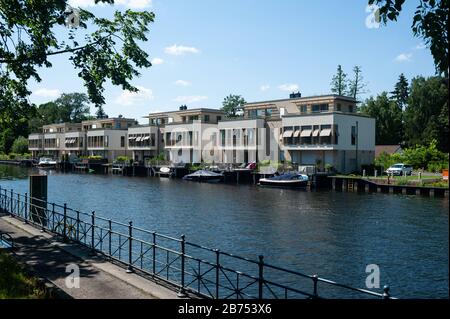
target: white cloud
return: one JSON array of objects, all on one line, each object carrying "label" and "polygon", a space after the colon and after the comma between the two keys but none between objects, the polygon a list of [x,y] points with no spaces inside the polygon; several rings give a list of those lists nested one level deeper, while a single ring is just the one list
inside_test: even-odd
[{"label": "white cloud", "polygon": [[160,58],[155,58],[151,60],[152,65],[160,65],[164,63],[164,60]]},{"label": "white cloud", "polygon": [[176,98],[173,101],[180,103],[188,103],[186,104],[193,103],[203,101],[209,98],[206,96],[180,96]]},{"label": "white cloud", "polygon": [[283,91],[287,91],[291,92],[300,90],[299,89],[299,86],[296,84],[282,84],[284,85],[280,85],[278,88]]},{"label": "white cloud", "polygon": [[[148,8],[152,6],[152,0],[115,0],[114,4],[116,5],[120,5],[128,8],[135,9],[143,9]],[[105,3],[101,3],[95,4],[95,0],[69,0],[69,4],[73,7],[92,7],[98,5],[105,5]]]},{"label": "white cloud", "polygon": [[182,86],[187,87],[185,86],[190,86],[191,84],[191,82],[183,80],[178,80],[174,82],[175,85]]},{"label": "white cloud", "polygon": [[57,89],[53,89],[41,88],[34,91],[33,94],[34,95],[41,97],[48,98],[56,98],[60,96],[61,94],[61,92]]},{"label": "white cloud", "polygon": [[260,88],[260,90],[264,92],[270,89],[270,85],[262,85]]},{"label": "white cloud", "polygon": [[126,106],[132,106],[147,101],[152,100],[154,99],[153,92],[152,90],[141,86],[136,86],[139,91],[137,92],[133,92],[125,90],[116,98],[115,102],[118,104]]},{"label": "white cloud", "polygon": [[181,56],[179,55],[184,55],[187,53],[197,54],[200,53],[200,50],[194,47],[189,47],[181,45],[180,46],[175,44],[164,49],[166,54]]},{"label": "white cloud", "polygon": [[402,53],[398,55],[395,59],[396,62],[410,62],[412,58],[413,54],[411,53]]},{"label": "white cloud", "polygon": [[417,50],[421,50],[426,48],[427,47],[426,44],[422,43],[418,44],[415,48]]}]

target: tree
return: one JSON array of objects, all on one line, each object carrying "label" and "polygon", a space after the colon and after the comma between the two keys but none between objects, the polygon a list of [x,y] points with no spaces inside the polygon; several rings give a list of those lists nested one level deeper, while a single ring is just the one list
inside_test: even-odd
[{"label": "tree", "polygon": [[62,94],[58,99],[54,101],[59,113],[59,122],[66,122],[79,123],[82,121],[86,120],[90,113],[90,109],[88,104],[89,100],[86,94],[80,93],[72,93],[68,94]]},{"label": "tree", "polygon": [[99,106],[96,112],[96,118],[99,119],[103,119],[108,118],[108,116],[105,112],[102,106]]},{"label": "tree", "polygon": [[[139,75],[138,69],[151,66],[147,52],[139,47],[138,41],[147,41],[148,25],[154,21],[154,15],[151,11],[137,12],[129,10],[122,12],[116,11],[112,19],[100,18],[85,10],[80,9],[76,11],[67,5],[68,0],[59,0],[49,1],[45,0],[27,1],[0,0],[0,72],[0,107],[13,107],[11,99],[24,106],[30,106],[27,99],[30,93],[27,88],[30,79],[41,81],[37,70],[42,67],[51,68],[50,57],[58,55],[69,55],[68,59],[79,72],[78,76],[83,80],[90,100],[95,106],[101,106],[106,102],[103,95],[105,80],[110,79],[112,84],[120,86],[125,90],[135,92],[139,90],[130,83],[134,77]],[[56,36],[55,30],[65,26],[69,18],[79,17],[79,27],[67,27],[67,39]],[[103,2],[113,4],[114,0],[95,0],[95,3]],[[88,33],[86,29],[88,25],[96,31]]]},{"label": "tree", "polygon": [[408,146],[414,146],[417,144],[429,144],[433,139],[437,140],[438,148],[442,151],[449,152],[448,137],[449,132],[448,109],[448,82],[442,77],[437,76],[428,78],[421,77],[417,77],[412,80],[408,103],[404,113],[405,127],[405,141]]},{"label": "tree", "polygon": [[341,96],[346,94],[348,85],[347,74],[344,73],[341,65],[338,65],[337,72],[335,76],[334,75],[331,84],[331,91],[336,94]]},{"label": "tree", "polygon": [[364,83],[364,80],[362,76],[362,71],[360,66],[355,66],[353,69],[354,75],[354,79],[350,81],[349,86],[350,87],[349,92],[349,96],[353,97],[354,99],[358,99],[358,95],[365,93],[366,83]]},{"label": "tree", "polygon": [[[415,36],[423,39],[425,43],[429,48],[433,57],[437,74],[443,74],[447,79],[449,74],[448,49],[449,45],[448,38],[450,0],[420,0],[413,18],[412,31]],[[387,20],[396,21],[402,10],[405,0],[369,0],[368,4],[375,4],[380,7],[379,12],[384,23],[387,24]]]},{"label": "tree", "polygon": [[399,77],[398,81],[395,85],[394,91],[392,92],[391,93],[391,98],[395,100],[398,106],[402,111],[406,108],[408,100],[409,94],[409,85],[408,81],[404,75],[403,72]]},{"label": "tree", "polygon": [[397,107],[396,103],[389,98],[387,92],[383,92],[374,99],[373,97],[369,98],[361,108],[361,112],[376,119],[376,145],[391,145],[400,144],[403,139],[401,134],[402,130],[401,111]]},{"label": "tree", "polygon": [[225,112],[227,117],[230,118],[235,118],[241,116],[243,109],[243,108],[246,103],[245,99],[242,96],[238,95],[230,95],[225,98],[223,102],[223,106],[221,110]]},{"label": "tree", "polygon": [[12,146],[12,153],[19,154],[26,154],[28,151],[28,141],[26,137],[20,136],[14,142]]}]

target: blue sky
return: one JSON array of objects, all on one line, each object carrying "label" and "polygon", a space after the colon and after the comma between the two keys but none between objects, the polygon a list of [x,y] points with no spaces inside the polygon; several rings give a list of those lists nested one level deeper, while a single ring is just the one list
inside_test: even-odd
[{"label": "blue sky", "polygon": [[[70,0],[75,5],[82,6],[99,16],[110,17],[114,11],[130,8],[137,10],[150,10],[156,13],[156,19],[149,34],[149,41],[142,46],[155,63],[151,68],[141,70],[142,76],[132,82],[142,90],[139,94],[131,94],[111,85],[107,85],[105,110],[109,116],[123,115],[146,122],[141,118],[151,112],[175,110],[182,104],[187,104],[189,108],[200,107],[219,108],[224,97],[230,94],[240,94],[249,102],[288,97],[292,89],[298,89],[304,96],[330,93],[330,81],[339,63],[350,76],[354,65],[361,65],[368,92],[362,98],[377,94],[384,90],[390,91],[401,72],[409,79],[417,75],[430,76],[434,74],[433,60],[428,49],[423,47],[421,40],[413,36],[411,29],[412,17],[417,1],[408,1],[399,21],[379,28],[367,28],[366,20],[370,13],[366,11],[366,0],[226,0],[116,0],[116,5],[90,6],[91,0]],[[65,55],[52,58],[53,68],[41,70],[42,82],[31,84],[31,101],[39,104],[53,99],[61,93],[85,92],[82,82]],[[67,30],[59,30],[58,34],[63,35]]]}]

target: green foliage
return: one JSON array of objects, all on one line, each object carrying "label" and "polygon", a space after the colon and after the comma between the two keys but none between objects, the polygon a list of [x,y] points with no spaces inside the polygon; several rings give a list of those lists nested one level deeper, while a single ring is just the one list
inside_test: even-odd
[{"label": "green foliage", "polygon": [[427,78],[421,77],[417,77],[412,80],[408,104],[404,113],[405,129],[405,142],[407,146],[413,146],[417,144],[429,144],[433,140],[437,140],[439,149],[448,153],[449,149],[448,137],[449,131],[448,106],[448,81],[440,77],[433,77]]},{"label": "green foliage", "polygon": [[383,166],[385,170],[392,165],[398,163],[403,163],[412,165],[416,169],[423,169],[432,172],[441,172],[443,169],[448,168],[449,162],[448,154],[439,151],[437,147],[437,143],[434,139],[428,146],[420,145],[414,147],[405,149],[402,153],[397,153],[390,155],[383,153],[375,160],[375,165]]},{"label": "green foliage", "polygon": [[221,110],[225,112],[226,113],[226,117],[231,118],[235,118],[241,116],[242,116],[243,108],[246,103],[245,99],[242,96],[238,95],[230,95],[225,98],[223,102],[223,106]]},{"label": "green foliage", "polygon": [[376,122],[376,145],[394,145],[402,142],[402,111],[398,107],[396,103],[389,98],[387,92],[383,92],[374,99],[373,97],[369,98],[361,107],[361,112],[375,118]]},{"label": "green foliage", "polygon": [[333,76],[331,84],[331,91],[336,94],[341,96],[346,94],[347,93],[348,83],[347,75],[343,70],[341,65],[338,65],[337,70],[337,72],[335,76]]},{"label": "green foliage", "polygon": [[[418,0],[418,5],[413,17],[412,30],[415,36],[423,39],[433,55],[436,70],[438,74],[443,74],[448,77],[449,64],[448,59],[448,53],[449,41],[448,43],[449,16],[450,0]],[[369,0],[368,4],[377,4],[380,8],[380,16],[385,24],[389,21],[396,21],[402,10],[405,0]]]},{"label": "green foliage", "polygon": [[19,136],[14,142],[12,146],[12,152],[15,153],[20,154],[24,154],[28,152],[28,141],[25,137]]},{"label": "green foliage", "polygon": [[120,163],[127,163],[131,162],[131,158],[126,156],[120,156],[116,158],[115,162]]},{"label": "green foliage", "polygon": [[36,279],[28,275],[20,264],[18,264],[16,260],[5,252],[0,251],[0,299],[42,299],[46,297],[46,293],[44,289],[42,289]]}]

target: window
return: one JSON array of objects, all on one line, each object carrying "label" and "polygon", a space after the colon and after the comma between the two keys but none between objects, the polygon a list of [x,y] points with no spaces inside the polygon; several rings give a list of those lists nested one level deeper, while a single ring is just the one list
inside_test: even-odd
[{"label": "window", "polygon": [[222,116],[217,116],[217,122],[220,122],[222,120]]},{"label": "window", "polygon": [[356,131],[356,126],[352,126],[351,133],[351,145],[356,145],[357,132]]},{"label": "window", "polygon": [[350,113],[353,113],[354,111],[354,109],[353,105],[349,105],[348,109]]},{"label": "window", "polygon": [[301,113],[307,113],[307,109],[308,109],[307,105],[302,105],[301,108]]},{"label": "window", "polygon": [[316,105],[312,105],[312,112],[315,113],[324,112],[328,112],[329,110],[329,104],[314,104]]},{"label": "window", "polygon": [[182,122],[185,123],[186,123],[186,116],[182,116]]},{"label": "window", "polygon": [[[105,136],[104,139],[104,147],[109,147],[109,136]],[[102,139],[103,139],[103,137],[99,137]]]},{"label": "window", "polygon": [[209,123],[210,120],[210,116],[209,115],[205,115],[204,118],[205,123]]},{"label": "window", "polygon": [[312,105],[312,111],[313,113],[317,113],[320,112],[320,105],[319,105],[315,104],[317,105]]},{"label": "window", "polygon": [[121,136],[121,147],[125,147],[125,136]]},{"label": "window", "polygon": [[121,129],[121,123],[120,122],[116,122],[115,127],[117,129]]},{"label": "window", "polygon": [[337,111],[340,112],[341,112],[342,108],[342,106],[339,102],[337,105]]},{"label": "window", "polygon": [[271,117],[273,112],[273,111],[271,108],[269,109],[264,110],[266,111],[265,114],[266,112],[266,116]]},{"label": "window", "polygon": [[224,130],[220,130],[221,138],[221,146],[224,147],[225,147],[226,143],[225,145],[226,141],[226,131]]}]

